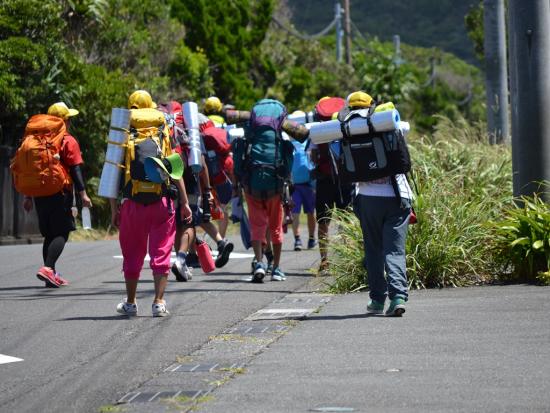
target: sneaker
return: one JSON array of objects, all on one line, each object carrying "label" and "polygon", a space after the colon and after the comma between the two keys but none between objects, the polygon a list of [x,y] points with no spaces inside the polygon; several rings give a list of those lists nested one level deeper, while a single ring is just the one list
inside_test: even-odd
[{"label": "sneaker", "polygon": [[390,304],[388,308],[385,313],[386,316],[401,317],[404,312],[405,314],[405,300],[401,298],[395,298],[390,301]]},{"label": "sneaker", "polygon": [[185,259],[186,264],[188,268],[200,268],[200,261],[199,263],[198,255],[195,253],[188,253]]},{"label": "sneaker", "polygon": [[300,238],[295,238],[294,249],[294,251],[301,251],[303,246],[302,242]]},{"label": "sneaker", "polygon": [[193,278],[192,277],[191,271],[188,267],[186,263],[186,257],[182,254],[178,253],[176,257],[175,263],[173,265],[171,269],[176,278],[177,282],[186,282]]},{"label": "sneaker", "polygon": [[263,283],[263,278],[265,277],[266,271],[266,266],[265,264],[261,262],[257,262],[256,264],[251,282],[254,283]]},{"label": "sneaker", "polygon": [[284,281],[286,280],[286,276],[282,270],[278,267],[277,267],[273,269],[273,271],[271,275],[271,280],[274,281]]},{"label": "sneaker", "polygon": [[69,285],[69,284],[68,280],[65,279],[61,277],[61,276],[59,273],[55,272],[54,275],[56,280],[59,284],[61,286],[65,286]]},{"label": "sneaker", "polygon": [[153,303],[152,306],[152,313],[153,317],[164,317],[169,315],[170,314],[166,307],[166,303],[164,302],[162,303]]},{"label": "sneaker", "polygon": [[319,276],[326,276],[330,274],[329,271],[329,263],[327,259],[322,259],[319,266],[318,273]]},{"label": "sneaker", "polygon": [[226,265],[229,259],[230,254],[233,250],[234,247],[233,243],[230,242],[226,240],[221,240],[218,244],[218,255],[215,261],[215,264],[216,268],[221,268]]},{"label": "sneaker", "polygon": [[61,284],[59,282],[56,278],[54,271],[49,267],[43,266],[38,271],[36,275],[38,279],[45,282],[46,286],[46,287],[59,288]]},{"label": "sneaker", "polygon": [[371,299],[368,303],[367,306],[367,314],[383,314],[384,307],[384,303],[380,303],[380,302]]},{"label": "sneaker", "polygon": [[116,310],[119,314],[121,314],[129,316],[136,316],[138,311],[138,308],[136,303],[132,304],[133,303],[127,303],[125,298],[124,301],[118,304]]},{"label": "sneaker", "polygon": [[308,241],[307,248],[309,249],[313,249],[317,244],[317,240],[313,238],[309,238]]}]

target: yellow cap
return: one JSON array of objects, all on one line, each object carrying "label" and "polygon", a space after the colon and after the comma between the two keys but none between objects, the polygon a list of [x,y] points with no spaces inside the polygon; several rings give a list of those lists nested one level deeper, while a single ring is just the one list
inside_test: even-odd
[{"label": "yellow cap", "polygon": [[152,101],[151,95],[147,91],[143,90],[137,90],[131,94],[128,100],[128,108],[131,109],[155,108],[157,107],[156,103]]},{"label": "yellow cap", "polygon": [[346,99],[347,106],[351,108],[365,108],[370,107],[373,101],[372,97],[365,92],[361,91],[357,91],[350,94]]},{"label": "yellow cap", "polygon": [[79,111],[75,109],[69,109],[65,103],[63,102],[59,102],[52,104],[48,109],[48,115],[55,116],[59,117],[65,120],[70,117],[77,115]]},{"label": "yellow cap", "polygon": [[218,113],[222,111],[222,104],[219,98],[215,96],[210,96],[212,97],[207,98],[204,105],[204,112],[207,114]]}]

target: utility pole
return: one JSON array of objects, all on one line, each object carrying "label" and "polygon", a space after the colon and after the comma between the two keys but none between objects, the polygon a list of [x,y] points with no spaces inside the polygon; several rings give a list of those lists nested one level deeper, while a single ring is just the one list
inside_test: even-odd
[{"label": "utility pole", "polygon": [[336,57],[338,62],[342,62],[342,40],[343,36],[342,23],[342,10],[340,2],[336,0],[335,7],[336,31]]},{"label": "utility pole", "polygon": [[350,66],[352,62],[351,55],[351,27],[350,4],[350,0],[344,0],[345,26],[344,24],[345,36],[345,41],[346,63]]},{"label": "utility pole", "polygon": [[550,59],[550,2],[546,0],[509,0],[508,5],[509,33],[511,100],[512,130],[512,156],[514,195],[531,195],[536,192],[541,193],[545,201],[550,201],[550,191],[548,187],[540,189],[539,182],[550,181],[550,78],[548,70]]},{"label": "utility pole", "polygon": [[404,61],[401,56],[400,41],[400,36],[396,34],[393,37],[394,50],[394,54],[393,63],[397,66],[401,65]]},{"label": "utility pole", "polygon": [[486,77],[486,88],[487,122],[489,141],[492,144],[509,143],[508,102],[508,76],[506,62],[506,43],[505,10],[504,0],[484,0],[483,4],[484,10],[484,46]]}]

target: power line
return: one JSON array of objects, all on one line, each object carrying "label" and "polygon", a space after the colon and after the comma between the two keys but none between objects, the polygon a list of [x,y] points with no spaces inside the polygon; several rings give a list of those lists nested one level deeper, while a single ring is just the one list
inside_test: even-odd
[{"label": "power line", "polygon": [[303,40],[315,40],[325,35],[333,29],[337,21],[336,16],[329,24],[329,25],[319,32],[315,34],[311,35],[305,34],[300,33],[294,29],[287,26],[276,17],[272,15],[272,20],[280,27],[286,31],[294,36],[299,38]]}]

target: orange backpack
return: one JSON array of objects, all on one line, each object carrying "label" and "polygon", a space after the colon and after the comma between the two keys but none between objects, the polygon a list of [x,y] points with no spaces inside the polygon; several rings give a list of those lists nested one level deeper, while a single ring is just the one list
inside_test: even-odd
[{"label": "orange backpack", "polygon": [[36,197],[53,195],[63,190],[66,185],[70,184],[70,176],[61,162],[60,152],[66,129],[63,119],[53,116],[40,114],[32,116],[27,124],[22,142],[10,164],[14,185],[17,191],[27,196]]}]

